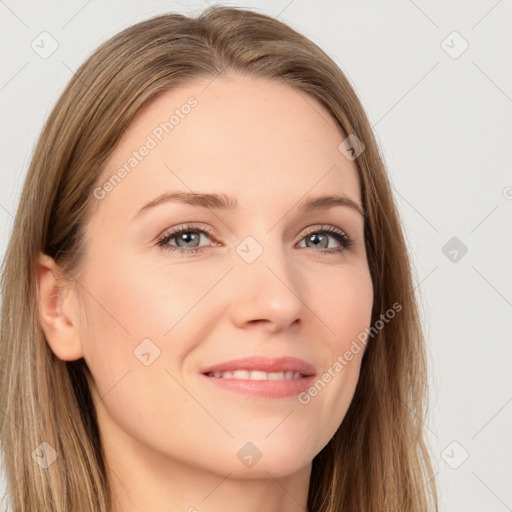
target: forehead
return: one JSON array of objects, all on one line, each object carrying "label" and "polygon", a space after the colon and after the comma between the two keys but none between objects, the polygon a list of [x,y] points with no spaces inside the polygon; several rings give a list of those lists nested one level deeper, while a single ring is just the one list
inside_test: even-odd
[{"label": "forehead", "polygon": [[112,185],[100,208],[119,214],[133,212],[143,203],[164,192],[174,191],[215,192],[236,196],[242,208],[258,197],[260,209],[273,209],[276,201],[282,204],[299,201],[310,193],[343,193],[360,203],[359,188],[356,166],[339,151],[338,146],[345,137],[330,114],[317,100],[303,92],[276,81],[236,76],[229,78],[217,78],[189,84],[161,94],[143,109],[129,127],[111,156],[100,180],[100,186],[111,178]]}]

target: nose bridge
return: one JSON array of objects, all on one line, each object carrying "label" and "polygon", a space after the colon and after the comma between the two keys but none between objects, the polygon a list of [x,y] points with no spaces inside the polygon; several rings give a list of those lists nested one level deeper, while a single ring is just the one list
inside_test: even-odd
[{"label": "nose bridge", "polygon": [[266,231],[262,230],[256,234],[245,237],[235,248],[235,271],[233,277],[236,281],[232,309],[235,322],[239,324],[259,320],[267,320],[276,326],[285,327],[291,324],[301,315],[301,311],[304,306],[301,296],[300,282],[296,273],[293,268],[293,260],[288,250],[282,242],[277,230]]}]

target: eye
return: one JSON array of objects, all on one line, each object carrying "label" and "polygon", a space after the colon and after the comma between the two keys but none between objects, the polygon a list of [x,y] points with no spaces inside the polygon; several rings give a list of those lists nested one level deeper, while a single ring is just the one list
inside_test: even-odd
[{"label": "eye", "polygon": [[[332,226],[322,226],[320,227],[314,227],[305,234],[303,240],[304,240],[314,243],[313,247],[318,247],[322,248],[318,252],[326,254],[332,254],[341,253],[346,249],[350,248],[354,243],[350,237],[344,232]],[[329,248],[329,238],[335,239],[339,244],[339,246],[333,248]]]},{"label": "eye", "polygon": [[[203,251],[203,247],[199,245],[203,236],[209,238],[214,235],[208,228],[200,228],[189,225],[184,225],[163,234],[157,242],[158,246],[172,252],[179,251],[180,254],[195,254]],[[306,232],[301,241],[305,240],[306,244],[310,242],[314,245],[306,246],[306,248],[321,248],[317,252],[325,254],[339,254],[353,245],[351,238],[344,232],[332,226],[315,227]],[[334,239],[339,245],[330,247],[329,239]],[[177,245],[169,243],[175,240]]]},{"label": "eye", "polygon": [[[202,251],[202,248],[198,246],[200,240],[202,235],[210,236],[211,234],[210,230],[206,229],[202,229],[188,225],[185,225],[166,233],[158,240],[157,245],[165,249],[173,252],[178,251],[182,254],[188,253],[189,254],[193,254]],[[177,243],[182,245],[175,246],[168,243],[175,239],[176,239]]]}]

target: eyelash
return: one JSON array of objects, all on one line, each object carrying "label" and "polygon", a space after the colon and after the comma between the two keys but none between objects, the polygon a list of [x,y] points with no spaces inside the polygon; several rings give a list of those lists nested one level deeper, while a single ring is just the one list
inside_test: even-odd
[{"label": "eyelash", "polygon": [[[201,252],[204,248],[190,248],[188,249],[169,245],[168,242],[174,238],[184,233],[193,233],[214,236],[211,230],[207,228],[199,228],[189,225],[184,225],[169,232],[164,233],[157,241],[157,245],[165,250],[172,252],[178,251],[182,254],[195,254]],[[301,240],[310,235],[316,233],[327,233],[336,239],[341,245],[341,247],[330,249],[322,249],[316,252],[332,255],[340,254],[346,249],[348,249],[354,245],[353,240],[344,232],[332,226],[320,226],[307,231]]]}]

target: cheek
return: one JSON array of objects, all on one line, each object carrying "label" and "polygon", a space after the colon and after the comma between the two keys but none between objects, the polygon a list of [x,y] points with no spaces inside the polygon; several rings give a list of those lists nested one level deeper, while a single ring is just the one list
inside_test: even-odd
[{"label": "cheek", "polygon": [[188,323],[190,317],[194,317],[202,299],[219,279],[224,270],[211,265],[199,265],[194,268],[185,267],[175,263],[171,264],[162,259],[161,263],[155,264],[153,260],[144,265],[137,260],[126,259],[108,262],[102,267],[96,270],[88,282],[99,308],[92,305],[100,319],[102,329],[109,325],[109,330],[118,331],[122,339],[129,336],[132,342],[146,338],[162,339],[171,337],[171,332],[180,329],[182,325]]},{"label": "cheek", "polygon": [[366,347],[364,334],[370,326],[373,303],[373,288],[370,274],[366,268],[359,269],[347,268],[337,273],[331,273],[329,277],[329,294],[316,294],[320,298],[316,309],[327,329],[324,338],[324,354],[322,371],[306,395],[302,396],[301,403],[313,409],[315,416],[322,419],[326,439],[330,438],[339,427],[348,409],[357,385],[362,357]]},{"label": "cheek", "polygon": [[[139,260],[123,259],[112,252],[103,258],[96,258],[91,261],[101,261],[102,265],[91,265],[83,280],[89,293],[86,298],[87,324],[82,332],[85,357],[101,394],[112,388],[120,379],[124,379],[122,387],[126,388],[126,397],[120,399],[120,403],[137,404],[136,395],[144,389],[160,389],[171,381],[164,369],[169,368],[173,371],[181,366],[187,355],[209,330],[210,326],[218,317],[213,310],[217,303],[208,292],[226,271],[224,267],[198,265],[195,269],[182,270],[179,264],[169,264],[163,260],[162,264],[141,265]],[[151,363],[145,367],[144,360]],[[145,398],[141,395],[140,402]]]},{"label": "cheek", "polygon": [[[86,301],[88,324],[83,332],[84,354],[94,380],[91,384],[97,405],[98,416],[110,439],[119,435],[117,427],[139,439],[143,439],[146,445],[158,447],[158,439],[168,439],[168,447],[178,450],[174,443],[174,439],[180,440],[184,435],[169,436],[170,420],[176,411],[191,406],[186,404],[187,397],[168,372],[175,373],[168,363],[170,357],[182,361],[190,348],[180,322],[195,297],[188,286],[173,280],[172,288],[155,275],[140,272],[126,262],[119,261],[114,265],[104,261],[104,267],[91,269],[87,279],[87,288],[90,294]],[[182,340],[181,344],[174,342],[178,339]]]},{"label": "cheek", "polygon": [[325,338],[328,342],[332,351],[339,352],[349,346],[352,340],[368,327],[370,323],[373,304],[373,288],[370,274],[368,268],[345,268],[336,273],[332,272],[326,276],[324,287],[318,288],[315,294],[318,300],[319,317],[324,321],[327,331],[330,335]]}]

